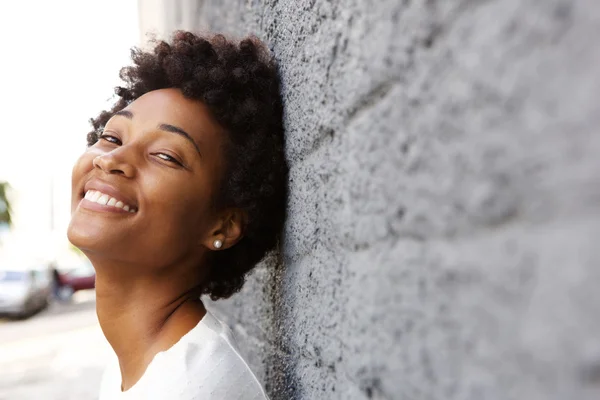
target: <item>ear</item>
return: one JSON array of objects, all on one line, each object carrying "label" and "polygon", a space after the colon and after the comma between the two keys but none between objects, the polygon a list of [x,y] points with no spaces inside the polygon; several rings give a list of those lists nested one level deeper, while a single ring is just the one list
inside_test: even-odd
[{"label": "ear", "polygon": [[214,250],[222,250],[230,248],[243,238],[243,232],[246,220],[246,213],[239,209],[228,209],[221,214],[207,238],[203,241],[203,245],[209,249]]}]

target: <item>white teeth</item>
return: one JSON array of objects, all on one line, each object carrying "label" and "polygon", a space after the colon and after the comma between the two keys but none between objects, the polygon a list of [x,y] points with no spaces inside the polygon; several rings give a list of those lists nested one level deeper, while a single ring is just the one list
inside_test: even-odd
[{"label": "white teeth", "polygon": [[125,211],[132,213],[136,212],[135,208],[125,204],[121,201],[95,190],[88,190],[85,194],[84,198],[89,201],[98,203],[98,204],[110,206],[123,209]]},{"label": "white teeth", "polygon": [[100,198],[102,194],[100,192],[96,191],[91,195],[90,200],[90,201],[95,202]]},{"label": "white teeth", "polygon": [[104,194],[97,200],[96,199],[96,203],[103,205],[106,205],[110,197]]}]

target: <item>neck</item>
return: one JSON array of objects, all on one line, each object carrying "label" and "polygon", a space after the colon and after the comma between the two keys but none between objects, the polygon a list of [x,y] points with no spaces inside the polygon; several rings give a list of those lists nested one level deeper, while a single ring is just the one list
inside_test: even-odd
[{"label": "neck", "polygon": [[[196,278],[177,273],[162,275],[126,276],[115,271],[132,271],[131,266],[108,264],[92,260],[96,270],[96,306],[99,323],[106,338],[118,357],[122,376],[122,391],[128,390],[141,378],[149,364],[158,352],[167,350],[199,323],[206,311],[199,298],[199,291],[190,282],[202,282]],[[186,268],[171,268],[174,272],[194,269]]]}]

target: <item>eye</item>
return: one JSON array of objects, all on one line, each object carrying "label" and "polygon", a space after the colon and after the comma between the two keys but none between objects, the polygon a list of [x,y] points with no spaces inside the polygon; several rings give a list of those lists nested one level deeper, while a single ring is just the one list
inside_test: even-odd
[{"label": "eye", "polygon": [[175,158],[165,153],[154,153],[156,154],[154,155],[163,160],[180,166],[183,166],[183,164]]},{"label": "eye", "polygon": [[101,134],[103,135],[99,136],[99,140],[103,140],[117,145],[122,145],[122,143],[120,139],[114,136],[106,134]]}]

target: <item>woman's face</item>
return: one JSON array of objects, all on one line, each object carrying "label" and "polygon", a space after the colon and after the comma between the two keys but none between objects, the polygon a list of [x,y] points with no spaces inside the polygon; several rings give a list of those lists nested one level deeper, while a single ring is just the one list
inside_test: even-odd
[{"label": "woman's face", "polygon": [[212,241],[217,217],[211,210],[211,203],[224,169],[222,145],[223,132],[201,102],[185,98],[178,89],[163,89],[146,93],[110,119],[97,142],[84,153],[74,165],[72,177],[72,217],[68,232],[69,240],[91,257],[98,256],[155,269],[199,258]]}]

